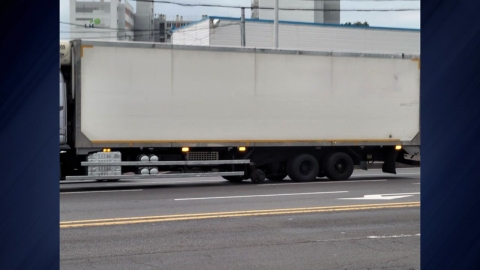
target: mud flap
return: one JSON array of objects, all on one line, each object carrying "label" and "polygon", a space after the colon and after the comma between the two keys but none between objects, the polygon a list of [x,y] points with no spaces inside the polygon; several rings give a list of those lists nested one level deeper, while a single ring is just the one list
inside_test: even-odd
[{"label": "mud flap", "polygon": [[368,170],[367,161],[360,161],[360,169],[364,170]]},{"label": "mud flap", "polygon": [[382,172],[387,173],[396,174],[396,163],[397,157],[399,152],[392,147],[383,147],[384,163],[382,167]]}]

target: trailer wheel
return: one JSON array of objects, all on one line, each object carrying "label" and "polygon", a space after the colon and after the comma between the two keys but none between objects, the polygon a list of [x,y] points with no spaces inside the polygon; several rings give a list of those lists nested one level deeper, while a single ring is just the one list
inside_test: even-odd
[{"label": "trailer wheel", "polygon": [[287,174],[278,174],[276,175],[271,175],[267,177],[268,180],[273,181],[280,181],[284,180],[287,176]]},{"label": "trailer wheel", "polygon": [[332,154],[326,158],[324,165],[324,170],[327,177],[332,180],[346,180],[352,175],[354,168],[354,164],[352,158],[347,154],[342,152],[338,152]]},{"label": "trailer wheel", "polygon": [[287,169],[288,175],[292,180],[296,182],[300,182],[313,181],[317,176],[319,172],[320,167],[316,158],[309,154],[302,154],[293,158],[288,162]]},{"label": "trailer wheel", "polygon": [[243,181],[244,180],[244,176],[223,176],[221,177],[228,181],[235,183],[239,183]]}]

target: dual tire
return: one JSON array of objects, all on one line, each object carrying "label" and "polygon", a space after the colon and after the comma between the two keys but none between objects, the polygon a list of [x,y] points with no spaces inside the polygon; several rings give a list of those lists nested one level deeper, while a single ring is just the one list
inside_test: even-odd
[{"label": "dual tire", "polygon": [[315,180],[319,173],[320,167],[318,162],[316,158],[309,154],[301,154],[294,157],[288,162],[287,167],[287,171],[288,175],[293,181],[298,182],[304,182],[311,181]]},{"label": "dual tire", "polygon": [[[298,182],[303,182],[314,181],[317,177],[321,177],[325,176],[332,180],[347,180],[352,175],[354,168],[354,163],[352,158],[348,154],[341,152],[335,152],[326,156],[320,165],[315,157],[309,154],[300,154],[290,159],[287,165],[287,174],[293,181]],[[252,182],[257,183],[263,183],[265,180],[265,175],[262,171],[258,170],[252,173]],[[245,180],[244,176],[224,176],[223,178],[231,182],[239,183]],[[287,175],[284,174],[280,174],[278,175],[273,175],[266,177],[270,180],[275,181],[282,181]]]},{"label": "dual tire", "polygon": [[296,182],[303,182],[312,181],[319,177],[327,176],[330,180],[347,180],[352,175],[354,168],[354,163],[352,159],[348,154],[341,152],[337,152],[326,156],[321,166],[315,157],[309,154],[301,154],[292,158],[287,165],[287,172],[289,177]]},{"label": "dual tire", "polygon": [[348,154],[341,152],[337,152],[329,155],[324,159],[323,166],[323,172],[329,179],[334,180],[347,180],[352,175],[354,168],[354,163],[352,158]]}]

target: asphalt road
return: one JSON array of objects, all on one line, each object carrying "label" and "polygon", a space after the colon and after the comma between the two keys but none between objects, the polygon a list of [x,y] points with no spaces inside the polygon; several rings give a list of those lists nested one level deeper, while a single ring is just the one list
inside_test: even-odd
[{"label": "asphalt road", "polygon": [[246,182],[242,184],[232,184],[220,178],[129,181],[114,183],[61,183],[61,269],[419,269],[420,222],[419,211],[420,169],[399,169],[397,175],[384,174],[379,171],[356,171],[350,181],[333,181],[323,180],[307,183],[295,183],[287,181],[257,185]]}]

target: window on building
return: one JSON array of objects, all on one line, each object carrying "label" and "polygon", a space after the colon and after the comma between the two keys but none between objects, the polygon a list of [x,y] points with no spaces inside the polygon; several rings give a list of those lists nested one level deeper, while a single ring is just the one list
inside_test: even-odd
[{"label": "window on building", "polygon": [[110,3],[102,3],[95,2],[91,3],[79,4],[76,6],[76,12],[79,13],[93,13],[93,11],[98,10],[106,12],[110,12]]}]

